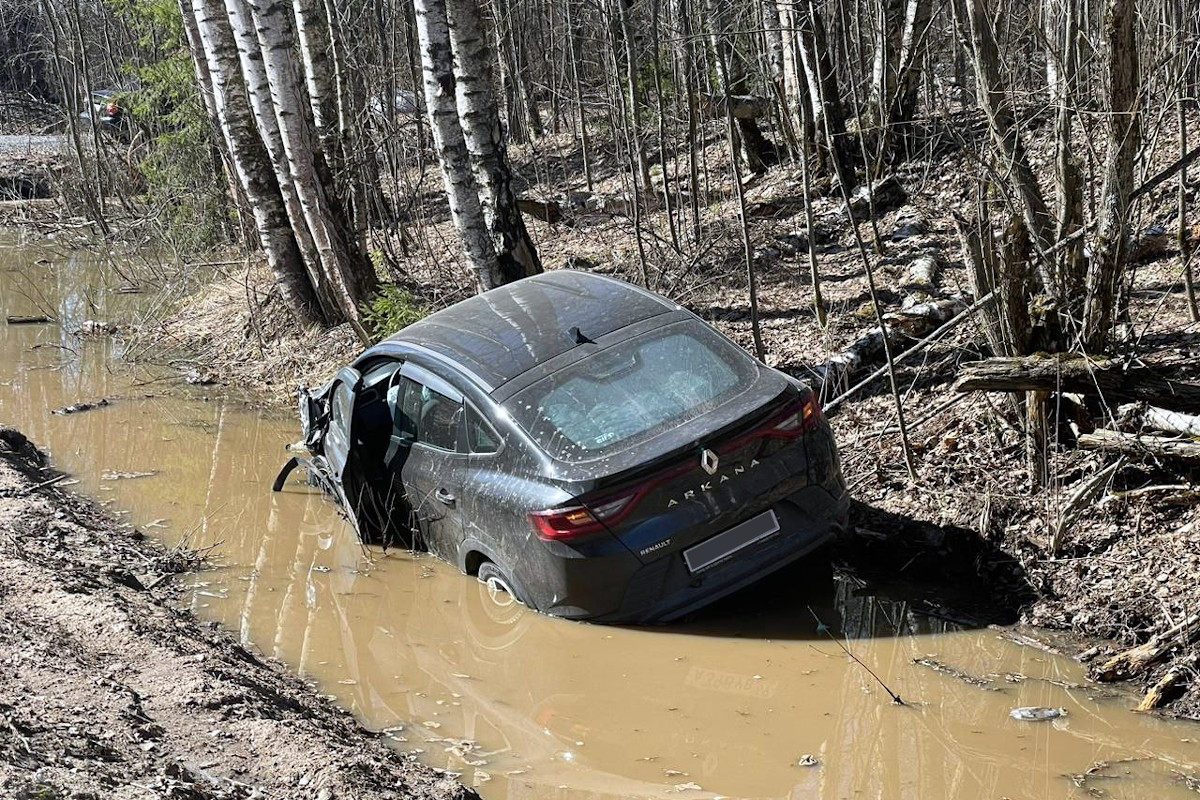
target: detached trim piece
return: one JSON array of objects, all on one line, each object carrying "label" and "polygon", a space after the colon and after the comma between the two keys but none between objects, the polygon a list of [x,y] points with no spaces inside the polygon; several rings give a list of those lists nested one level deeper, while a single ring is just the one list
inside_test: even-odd
[{"label": "detached trim piece", "polygon": [[299,464],[299,458],[293,455],[285,464],[277,476],[272,486],[272,491],[277,493],[281,491],[288,477],[296,468]]}]

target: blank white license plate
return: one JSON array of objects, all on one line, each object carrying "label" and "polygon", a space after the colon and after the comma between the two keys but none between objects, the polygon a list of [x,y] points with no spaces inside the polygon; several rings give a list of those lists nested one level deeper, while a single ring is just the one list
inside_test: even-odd
[{"label": "blank white license plate", "polygon": [[773,510],[768,510],[718,534],[684,551],[685,561],[690,571],[695,573],[740,550],[777,532],[780,526]]}]

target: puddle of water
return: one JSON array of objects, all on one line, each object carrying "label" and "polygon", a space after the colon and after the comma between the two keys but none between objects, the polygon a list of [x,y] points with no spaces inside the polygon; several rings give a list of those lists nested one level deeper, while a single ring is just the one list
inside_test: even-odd
[{"label": "puddle of water", "polygon": [[[31,314],[51,307],[65,324],[0,328],[0,421],[16,426],[52,450],[56,465],[80,477],[81,487],[168,543],[214,548],[222,567],[189,577],[189,604],[260,650],[283,660],[369,724],[435,766],[458,772],[488,799],[727,796],[765,798],[1077,798],[1096,790],[1108,797],[1196,798],[1178,777],[1200,773],[1200,728],[1129,713],[1130,702],[1084,686],[1080,665],[1011,643],[992,630],[958,631],[813,562],[786,571],[686,624],[651,630],[614,629],[560,621],[491,602],[483,586],[430,558],[362,548],[328,502],[295,483],[279,496],[269,490],[296,424],[205,395],[146,397],[162,385],[112,365],[120,340],[81,340],[66,332],[88,318],[122,323],[153,299],[116,293],[125,280],[85,254],[57,255],[15,233],[0,233],[0,314]],[[870,675],[816,628],[808,606],[909,705],[895,707]],[[1037,723],[1014,721],[1008,711],[1019,706],[1064,707],[1065,718]],[[66,417],[49,410],[102,397],[117,398],[107,407]],[[991,681],[981,687],[913,661],[926,658]],[[1105,761],[1086,781],[1072,779]]]}]

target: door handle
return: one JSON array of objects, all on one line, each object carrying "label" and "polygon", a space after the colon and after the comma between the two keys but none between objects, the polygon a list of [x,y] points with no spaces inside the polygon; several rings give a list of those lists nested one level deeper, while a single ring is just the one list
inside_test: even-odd
[{"label": "door handle", "polygon": [[455,496],[443,488],[440,488],[435,491],[435,498],[442,503],[448,506],[452,506],[455,504],[456,500]]}]

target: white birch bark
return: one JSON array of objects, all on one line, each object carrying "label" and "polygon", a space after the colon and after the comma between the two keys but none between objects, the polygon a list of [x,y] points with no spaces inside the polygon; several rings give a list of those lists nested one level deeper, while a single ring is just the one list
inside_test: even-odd
[{"label": "white birch bark", "polygon": [[201,98],[207,114],[209,118],[218,130],[222,130],[220,124],[214,94],[214,87],[211,73],[200,36],[194,13],[185,0],[181,0],[181,12],[185,36],[196,72]]},{"label": "white birch bark", "polygon": [[322,0],[291,0],[294,14],[296,38],[298,42],[308,96],[316,129],[331,166],[337,172],[341,163],[341,147],[338,141],[338,112],[336,86],[333,79],[332,39],[327,18]]},{"label": "white birch bark", "polygon": [[525,227],[513,190],[491,70],[492,56],[489,50],[486,30],[477,5],[469,0],[446,0],[447,17],[454,54],[455,104],[479,193],[480,204],[491,235],[499,269],[505,283],[540,272],[542,268],[533,243]]},{"label": "white birch bark", "polygon": [[414,0],[422,66],[423,82],[427,110],[446,189],[452,220],[463,242],[465,255],[480,291],[496,287],[504,283],[484,214],[463,131],[459,121],[449,28],[444,0]]},{"label": "white birch bark", "polygon": [[301,76],[292,52],[291,7],[287,0],[248,0],[255,25],[276,117],[290,173],[323,270],[345,320],[351,322],[362,340],[368,338],[361,326],[359,304],[367,299],[374,289],[375,277],[373,269],[348,232],[345,213],[333,192],[327,164],[312,129],[311,109],[305,96]]},{"label": "white birch bark", "polygon": [[321,264],[290,173],[282,139],[271,98],[268,79],[252,16],[244,0],[225,0],[225,6],[236,46],[255,123],[269,155],[284,202],[290,224],[318,299],[327,318],[336,319],[343,316],[321,268]]},{"label": "white birch bark", "polygon": [[225,19],[223,6],[215,0],[181,0],[180,8],[199,77],[207,72],[213,109],[227,146],[235,174],[249,203],[262,246],[285,303],[302,325],[324,321],[288,219],[281,192],[265,147],[253,124],[232,33]]},{"label": "white birch bark", "polygon": [[764,35],[767,47],[767,59],[768,73],[772,82],[778,82],[784,79],[785,65],[784,45],[780,9],[776,0],[763,0],[762,5]]},{"label": "white birch bark", "polygon": [[932,11],[932,0],[908,0],[905,6],[905,16],[900,41],[895,92],[892,102],[892,123],[909,123],[915,115],[915,102],[919,80],[924,64],[925,44],[930,26]]},{"label": "white birch bark", "polygon": [[886,125],[890,117],[891,104],[897,81],[897,56],[904,6],[903,0],[878,0],[876,7],[877,15],[871,79],[869,87],[869,105],[871,117],[876,125]]}]

